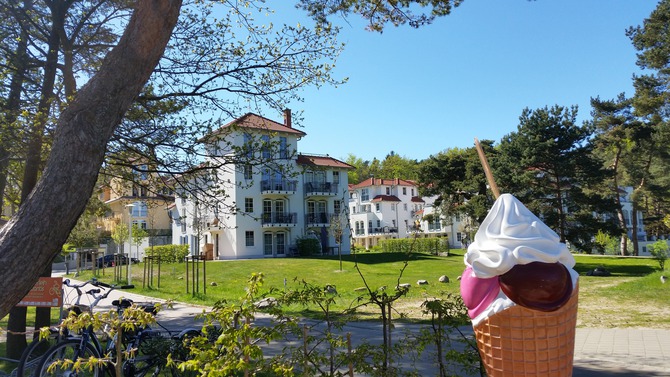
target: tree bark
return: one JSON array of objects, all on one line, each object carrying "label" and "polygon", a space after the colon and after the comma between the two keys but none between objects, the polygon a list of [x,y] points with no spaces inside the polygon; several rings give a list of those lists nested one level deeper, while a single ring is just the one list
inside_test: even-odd
[{"label": "tree bark", "polygon": [[0,273],[7,284],[0,292],[0,317],[4,316],[33,286],[46,265],[50,263],[74,226],[94,188],[99,170],[103,161],[107,144],[123,116],[148,80],[164,51],[178,18],[182,0],[143,0],[136,2],[136,8],[119,43],[106,57],[99,71],[78,93],[75,99],[62,114],[58,121],[53,146],[42,177],[18,212],[0,232]]},{"label": "tree bark", "polygon": [[[52,101],[54,97],[54,87],[57,73],[60,39],[59,31],[63,26],[67,10],[71,3],[62,1],[47,2],[51,10],[51,29],[48,40],[48,51],[46,57],[38,107],[29,130],[28,144],[25,153],[25,162],[22,188],[21,193],[21,204],[25,201],[35,186],[42,167],[43,155],[42,150],[45,130]],[[27,345],[26,336],[26,314],[25,307],[11,311],[8,323],[7,348],[7,356],[17,360]],[[48,326],[50,319],[50,308],[36,308],[35,323],[36,327]],[[51,270],[50,266],[42,272],[42,276],[50,276]],[[15,318],[20,315],[24,318]]]}]

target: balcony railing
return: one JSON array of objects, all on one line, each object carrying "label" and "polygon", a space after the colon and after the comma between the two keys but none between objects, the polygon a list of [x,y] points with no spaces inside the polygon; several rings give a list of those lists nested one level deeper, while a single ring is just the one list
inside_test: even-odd
[{"label": "balcony railing", "polygon": [[294,213],[266,213],[262,214],[261,222],[263,226],[294,226],[297,222],[297,213],[293,212]]},{"label": "balcony railing", "polygon": [[297,181],[287,180],[261,180],[261,190],[263,193],[274,192],[295,192],[297,187]]},{"label": "balcony railing", "polygon": [[391,227],[385,226],[387,227],[379,227],[369,228],[368,230],[369,234],[385,234],[398,233],[398,231],[397,227]]},{"label": "balcony railing", "polygon": [[318,195],[329,196],[338,195],[338,185],[334,183],[328,182],[309,182],[304,185],[305,196],[311,196]]},{"label": "balcony railing", "polygon": [[309,214],[305,215],[305,221],[308,226],[312,226],[316,224],[322,225],[326,224],[330,224],[333,214],[323,213],[316,213],[312,214]]}]

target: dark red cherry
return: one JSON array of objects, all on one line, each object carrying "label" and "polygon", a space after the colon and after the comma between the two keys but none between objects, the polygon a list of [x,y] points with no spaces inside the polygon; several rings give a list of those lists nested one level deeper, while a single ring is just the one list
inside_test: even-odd
[{"label": "dark red cherry", "polygon": [[511,300],[517,304],[531,309],[548,312],[557,310],[569,300],[572,293],[572,280],[569,272],[565,266],[560,263],[533,262],[523,265],[517,265],[507,272],[499,277],[501,289]]}]

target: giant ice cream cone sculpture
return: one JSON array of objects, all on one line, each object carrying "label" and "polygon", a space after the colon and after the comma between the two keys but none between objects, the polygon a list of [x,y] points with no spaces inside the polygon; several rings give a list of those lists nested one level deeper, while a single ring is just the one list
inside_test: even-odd
[{"label": "giant ice cream cone sculpture", "polygon": [[578,290],[578,275],[573,269],[575,261],[565,244],[559,242],[559,237],[512,195],[504,194],[498,198],[480,227],[465,256],[466,267],[461,280],[461,293],[472,321],[479,350],[488,376],[572,376]]}]

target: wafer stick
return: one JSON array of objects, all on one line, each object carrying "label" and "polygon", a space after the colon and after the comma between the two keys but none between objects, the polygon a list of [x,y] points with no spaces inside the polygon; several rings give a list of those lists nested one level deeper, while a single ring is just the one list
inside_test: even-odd
[{"label": "wafer stick", "polygon": [[491,169],[489,165],[486,157],[478,139],[474,138],[475,146],[479,156],[482,165],[490,188],[494,195],[496,199],[500,196],[500,192],[496,183],[493,177]]}]

